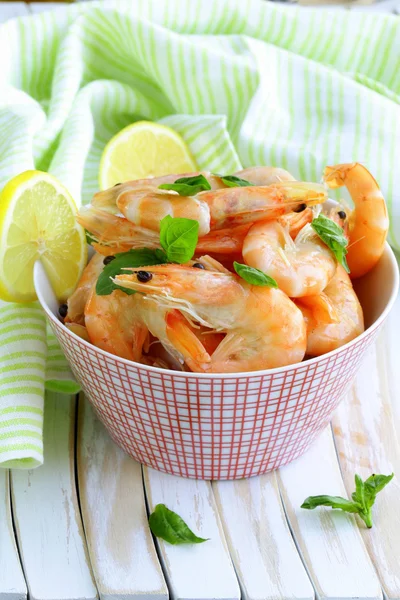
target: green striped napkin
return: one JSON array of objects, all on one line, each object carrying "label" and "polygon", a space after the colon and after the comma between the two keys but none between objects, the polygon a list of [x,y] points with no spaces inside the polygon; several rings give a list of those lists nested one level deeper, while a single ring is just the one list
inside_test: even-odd
[{"label": "green striped napkin", "polygon": [[[397,163],[400,140],[400,19],[377,14],[285,7],[258,0],[119,0],[76,4],[67,9],[14,20],[0,26],[0,186],[18,172],[33,167],[51,172],[68,187],[78,204],[88,202],[97,188],[97,171],[102,149],[111,136],[128,124],[143,118],[167,123],[183,135],[200,167],[228,174],[244,166],[268,164],[286,167],[298,179],[319,181],[324,165],[357,160],[367,165],[384,188],[391,216],[390,243],[400,249],[400,170]],[[43,389],[74,392],[77,388],[55,339],[46,333],[45,321],[37,305],[0,304],[0,465],[31,468],[42,463]]]}]

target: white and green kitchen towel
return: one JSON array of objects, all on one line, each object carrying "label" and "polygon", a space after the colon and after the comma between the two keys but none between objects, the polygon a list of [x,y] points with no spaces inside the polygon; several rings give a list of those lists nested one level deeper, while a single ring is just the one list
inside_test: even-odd
[{"label": "white and green kitchen towel", "polygon": [[[200,168],[229,173],[242,167],[261,164],[283,166],[299,179],[319,181],[326,163],[361,161],[373,172],[385,193],[391,217],[390,242],[400,250],[400,18],[378,14],[286,7],[261,0],[118,0],[75,4],[63,10],[12,20],[0,26],[0,188],[13,176],[26,169],[48,170],[67,186],[78,204],[88,202],[97,188],[97,171],[102,150],[109,139],[126,125],[140,119],[156,120],[175,128],[185,138]],[[43,459],[42,428],[44,388],[72,393],[78,389],[55,339],[46,332],[45,320],[37,305],[0,304],[0,466],[30,468],[40,465]]]}]

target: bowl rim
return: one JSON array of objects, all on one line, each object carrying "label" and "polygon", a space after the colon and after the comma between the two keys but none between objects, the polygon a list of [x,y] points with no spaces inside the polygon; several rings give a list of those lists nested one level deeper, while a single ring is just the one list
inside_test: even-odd
[{"label": "bowl rim", "polygon": [[384,252],[388,255],[394,271],[394,276],[392,284],[392,288],[389,299],[384,309],[378,318],[361,334],[349,342],[340,347],[325,354],[285,366],[262,370],[232,373],[199,373],[188,371],[179,371],[146,365],[117,356],[97,347],[78,336],[66,327],[53,313],[47,304],[44,300],[40,287],[36,285],[37,281],[37,274],[38,262],[34,267],[34,283],[39,302],[42,308],[50,319],[63,329],[69,335],[94,352],[101,354],[104,358],[123,363],[128,366],[142,369],[159,374],[188,378],[211,379],[236,379],[253,377],[262,377],[299,369],[328,360],[347,349],[357,344],[363,339],[367,337],[374,329],[377,329],[386,318],[392,308],[397,297],[399,286],[399,266],[395,255],[388,242],[385,242],[385,248]]}]

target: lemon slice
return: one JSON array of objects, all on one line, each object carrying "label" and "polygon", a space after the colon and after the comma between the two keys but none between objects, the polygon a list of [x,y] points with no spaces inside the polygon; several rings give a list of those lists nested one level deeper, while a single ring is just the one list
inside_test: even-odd
[{"label": "lemon slice", "polygon": [[111,139],[104,149],[100,164],[99,177],[100,188],[104,190],[116,184],[131,180],[160,176],[174,173],[179,174],[198,170],[194,160],[181,136],[168,127],[152,122],[140,121],[126,127]]},{"label": "lemon slice", "polygon": [[84,230],[75,220],[76,207],[68,191],[53,177],[46,173],[31,170],[22,173],[7,183],[0,195],[0,298],[7,301],[24,302],[36,299],[33,281],[33,268],[36,260],[40,259],[48,275],[54,291],[60,301],[65,300],[73,291],[87,261],[87,247]]}]

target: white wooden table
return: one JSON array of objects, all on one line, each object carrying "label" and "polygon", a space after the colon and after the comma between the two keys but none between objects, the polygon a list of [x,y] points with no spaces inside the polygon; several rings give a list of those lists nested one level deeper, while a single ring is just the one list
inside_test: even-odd
[{"label": "white wooden table", "polygon": [[[46,403],[44,467],[33,471],[0,471],[0,600],[70,600],[103,598],[107,600],[196,600],[270,600],[331,600],[400,598],[400,367],[400,298],[375,346],[366,359],[353,388],[336,413],[332,423],[309,452],[292,464],[264,477],[234,482],[208,482],[179,479],[142,467],[121,452],[110,439],[83,397],[79,399],[49,394]],[[354,472],[366,477],[373,472],[397,473],[397,477],[379,497],[374,513],[374,528],[369,531],[352,516],[328,510],[304,511],[299,508],[306,496],[319,493],[346,495],[352,492]],[[147,514],[160,501],[179,513],[198,534],[211,540],[199,546],[174,547],[152,538],[147,525]],[[28,5],[21,3],[0,3],[0,20],[49,8],[48,2]],[[390,1],[384,3],[392,11],[395,2]]]}]

